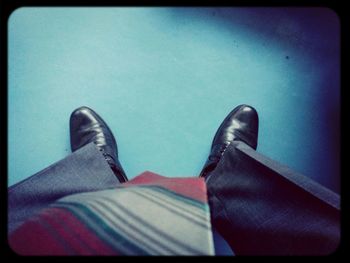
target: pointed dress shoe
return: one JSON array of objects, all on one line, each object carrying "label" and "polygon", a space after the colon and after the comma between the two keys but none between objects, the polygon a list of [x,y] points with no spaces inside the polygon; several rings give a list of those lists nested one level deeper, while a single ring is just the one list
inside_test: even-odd
[{"label": "pointed dress shoe", "polygon": [[114,137],[111,131],[108,126],[100,116],[90,108],[83,106],[73,111],[70,117],[70,136],[71,148],[73,152],[87,144],[91,142],[94,142],[98,149],[101,151],[112,170],[118,179],[122,183],[128,180],[122,167],[118,159],[117,145]]},{"label": "pointed dress shoe", "polygon": [[207,181],[209,175],[216,167],[227,148],[233,141],[243,141],[251,147],[255,149],[257,148],[258,129],[258,116],[257,112],[253,107],[246,105],[239,105],[229,113],[220,126],[215,135],[213,140],[210,154],[200,174],[200,177],[204,177]]}]

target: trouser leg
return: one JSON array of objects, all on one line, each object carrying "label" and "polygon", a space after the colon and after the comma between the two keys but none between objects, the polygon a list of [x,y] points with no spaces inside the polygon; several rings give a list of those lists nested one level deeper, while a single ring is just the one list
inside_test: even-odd
[{"label": "trouser leg", "polygon": [[35,213],[44,208],[58,199],[71,194],[91,191],[95,191],[117,186],[119,182],[115,176],[101,153],[92,142],[54,164],[30,177],[8,188],[8,233],[10,233],[18,227],[23,222]]},{"label": "trouser leg", "polygon": [[242,142],[233,142],[227,149],[215,170],[211,174],[207,181],[209,200],[213,225],[229,244],[236,255],[309,255],[328,254],[335,251],[340,241],[340,221],[339,196],[308,178],[295,172],[260,154]]}]

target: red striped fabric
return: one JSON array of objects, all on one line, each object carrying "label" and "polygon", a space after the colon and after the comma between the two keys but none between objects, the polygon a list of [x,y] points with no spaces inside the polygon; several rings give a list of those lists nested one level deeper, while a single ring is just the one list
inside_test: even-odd
[{"label": "red striped fabric", "polygon": [[191,177],[187,178],[167,178],[151,172],[145,172],[117,188],[95,192],[72,195],[59,200],[28,220],[9,237],[9,243],[14,252],[23,255],[210,255],[214,254],[210,220],[209,207],[207,202],[206,187],[203,179]]},{"label": "red striped fabric", "polygon": [[146,171],[128,182],[127,182],[122,185],[126,187],[132,185],[156,185],[164,187],[172,191],[187,197],[197,200],[201,202],[207,202],[206,187],[205,183],[203,178],[190,177],[174,178],[167,178],[149,171]]}]

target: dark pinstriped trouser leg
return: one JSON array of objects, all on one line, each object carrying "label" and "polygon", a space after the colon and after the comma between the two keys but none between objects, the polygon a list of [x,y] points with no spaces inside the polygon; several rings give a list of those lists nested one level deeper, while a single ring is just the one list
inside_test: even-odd
[{"label": "dark pinstriped trouser leg", "polygon": [[54,164],[21,182],[8,188],[8,233],[10,233],[18,227],[18,226],[32,215],[54,202],[58,199],[71,194],[101,190],[114,187],[120,184],[101,153],[92,142],[76,151],[62,160]]},{"label": "dark pinstriped trouser leg", "polygon": [[216,168],[210,175],[207,182],[209,199],[213,225],[229,244],[236,255],[311,255],[328,254],[335,251],[340,241],[340,221],[339,196],[308,178],[293,171],[256,152],[244,143],[235,142],[230,145]]}]

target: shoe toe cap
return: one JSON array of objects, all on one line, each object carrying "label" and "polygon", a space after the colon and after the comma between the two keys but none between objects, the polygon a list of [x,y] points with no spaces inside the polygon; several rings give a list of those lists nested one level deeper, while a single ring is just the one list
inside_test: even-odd
[{"label": "shoe toe cap", "polygon": [[252,107],[248,105],[244,104],[239,106],[239,110],[235,113],[233,117],[238,121],[241,123],[247,124],[245,125],[250,128],[249,129],[249,130],[257,132],[258,130],[258,128],[259,120],[257,111]]},{"label": "shoe toe cap", "polygon": [[95,112],[89,108],[85,106],[82,106],[73,111],[70,117],[70,127],[72,128],[84,125],[85,124],[90,124],[97,123],[99,118]]}]

